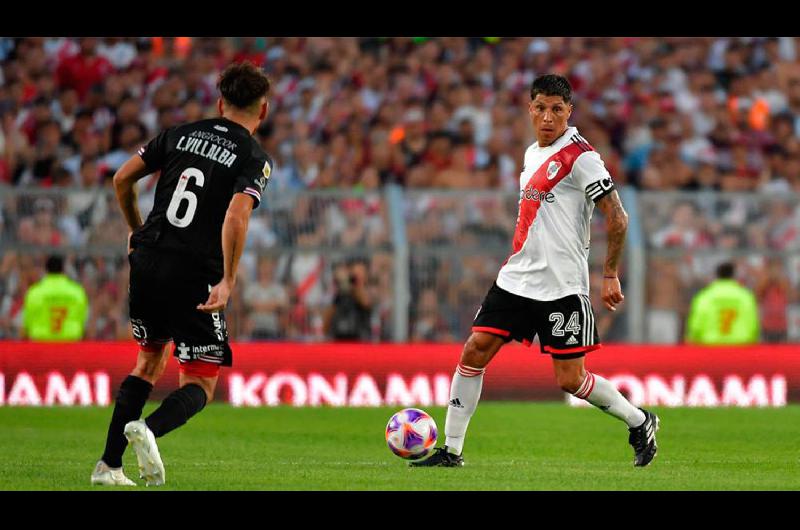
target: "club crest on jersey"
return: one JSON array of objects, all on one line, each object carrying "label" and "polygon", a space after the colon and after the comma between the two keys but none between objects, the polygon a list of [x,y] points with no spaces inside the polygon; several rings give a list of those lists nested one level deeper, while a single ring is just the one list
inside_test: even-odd
[{"label": "club crest on jersey", "polygon": [[546,175],[548,180],[552,180],[556,176],[562,165],[559,161],[553,161],[550,162],[547,168]]}]

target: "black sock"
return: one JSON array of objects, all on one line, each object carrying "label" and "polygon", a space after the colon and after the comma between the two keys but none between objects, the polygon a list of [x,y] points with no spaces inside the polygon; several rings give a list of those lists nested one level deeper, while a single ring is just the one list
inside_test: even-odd
[{"label": "black sock", "polygon": [[106,444],[102,459],[109,467],[116,468],[122,466],[122,456],[128,443],[123,433],[124,427],[130,421],[138,420],[141,416],[142,410],[153,387],[151,383],[133,375],[129,375],[122,383],[117,394],[114,409],[108,430]]},{"label": "black sock", "polygon": [[165,398],[160,407],[145,419],[146,424],[156,437],[160,437],[179,427],[184,424],[194,415],[202,410],[206,404],[207,398],[205,391],[199,385],[191,383],[173,392]]}]

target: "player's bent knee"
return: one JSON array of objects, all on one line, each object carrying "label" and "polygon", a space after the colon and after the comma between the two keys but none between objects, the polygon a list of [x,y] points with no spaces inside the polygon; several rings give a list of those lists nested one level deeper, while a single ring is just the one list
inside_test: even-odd
[{"label": "player's bent knee", "polygon": [[148,352],[144,350],[140,351],[136,364],[131,374],[139,378],[147,381],[153,384],[162,376],[166,366],[167,357],[164,353],[162,344],[162,349],[155,352]]},{"label": "player's bent knee", "polygon": [[467,366],[478,368],[483,368],[487,365],[499,348],[496,341],[502,340],[485,333],[472,333],[465,344],[462,352],[461,363]]},{"label": "player's bent knee", "polygon": [[563,391],[572,394],[577,392],[583,382],[583,377],[580,372],[572,371],[567,371],[565,372],[560,372],[556,374],[557,383]]}]

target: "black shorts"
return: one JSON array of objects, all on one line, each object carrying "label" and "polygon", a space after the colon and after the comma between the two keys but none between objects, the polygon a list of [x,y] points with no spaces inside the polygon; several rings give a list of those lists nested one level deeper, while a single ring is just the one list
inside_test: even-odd
[{"label": "black shorts", "polygon": [[472,331],[490,333],[504,338],[507,342],[514,339],[530,347],[535,336],[539,336],[541,353],[564,359],[580,357],[601,346],[594,322],[594,317],[590,301],[586,295],[570,295],[560,299],[549,301],[539,301],[516,295],[502,289],[495,282],[488,292],[474,320]]},{"label": "black shorts", "polygon": [[130,318],[134,337],[144,349],[152,351],[171,341],[175,343],[173,353],[180,362],[201,361],[222,366],[232,366],[232,354],[228,342],[227,327],[223,311],[211,314],[202,312],[195,307],[206,301],[212,286],[219,282],[221,275],[195,258],[177,253],[139,246],[129,256],[130,268],[129,301]]}]

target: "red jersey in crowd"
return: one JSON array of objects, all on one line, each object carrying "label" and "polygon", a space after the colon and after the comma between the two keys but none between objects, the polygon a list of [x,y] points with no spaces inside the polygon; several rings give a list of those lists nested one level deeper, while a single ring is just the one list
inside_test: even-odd
[{"label": "red jersey in crowd", "polygon": [[56,78],[59,87],[70,87],[76,90],[82,102],[92,86],[99,83],[114,70],[111,63],[103,57],[98,55],[88,56],[78,53],[78,54],[65,58],[59,65],[56,72]]}]

